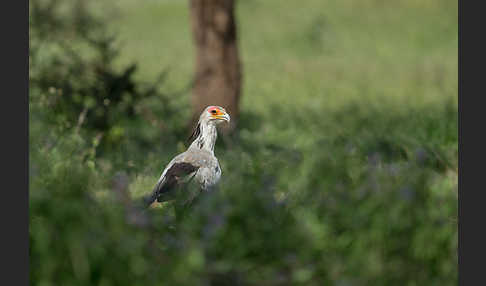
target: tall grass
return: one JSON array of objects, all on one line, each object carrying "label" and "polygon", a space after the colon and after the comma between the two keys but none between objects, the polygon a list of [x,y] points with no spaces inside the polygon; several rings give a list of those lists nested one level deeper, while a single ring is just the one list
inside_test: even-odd
[{"label": "tall grass", "polygon": [[[216,150],[223,172],[219,190],[202,196],[182,219],[176,220],[171,204],[164,204],[139,214],[128,205],[128,198],[136,200],[150,191],[168,160],[187,146],[182,128],[190,116],[188,108],[193,67],[193,52],[187,1],[123,1],[102,2],[92,6],[94,14],[103,17],[108,31],[115,31],[117,53],[108,66],[116,73],[136,62],[137,69],[130,78],[136,89],[156,80],[164,69],[168,73],[147,98],[131,100],[134,116],[120,118],[118,109],[108,111],[110,144],[100,144],[97,130],[84,125],[76,129],[78,113],[62,116],[64,111],[50,108],[60,97],[37,85],[30,88],[31,163],[30,209],[31,281],[36,285],[448,285],[457,284],[457,3],[452,1],[262,1],[238,1],[237,16],[244,77],[241,118],[237,133],[231,137],[218,139]],[[76,83],[76,77],[69,76],[69,82],[82,86],[92,85],[89,71]],[[45,66],[32,65],[31,77],[42,76]],[[52,63],[48,55],[42,55],[42,64]]]}]

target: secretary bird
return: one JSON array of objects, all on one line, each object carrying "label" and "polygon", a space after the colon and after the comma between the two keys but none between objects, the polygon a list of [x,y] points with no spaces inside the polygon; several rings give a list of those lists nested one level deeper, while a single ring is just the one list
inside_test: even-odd
[{"label": "secretary bird", "polygon": [[[214,154],[214,148],[217,137],[217,133],[216,126],[221,123],[230,121],[230,117],[224,108],[217,106],[208,106],[202,113],[192,134],[190,139],[194,139],[192,143],[186,151],[178,155],[171,160],[162,173],[151,194],[143,199],[144,207],[149,207],[155,200],[162,202],[174,199],[181,193],[186,192],[185,187],[194,179],[198,186],[199,191],[208,191],[216,185],[221,176],[221,169],[218,160]],[[191,194],[181,194],[184,196],[191,196]],[[193,200],[190,197],[186,202]]]}]

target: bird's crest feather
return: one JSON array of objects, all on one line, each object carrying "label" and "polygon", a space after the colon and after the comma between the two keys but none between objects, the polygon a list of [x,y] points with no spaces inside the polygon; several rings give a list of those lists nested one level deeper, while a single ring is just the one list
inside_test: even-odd
[{"label": "bird's crest feather", "polygon": [[201,123],[199,121],[198,123],[194,129],[192,133],[188,139],[189,143],[190,142],[194,141],[200,134],[201,132],[201,125],[200,127]]}]

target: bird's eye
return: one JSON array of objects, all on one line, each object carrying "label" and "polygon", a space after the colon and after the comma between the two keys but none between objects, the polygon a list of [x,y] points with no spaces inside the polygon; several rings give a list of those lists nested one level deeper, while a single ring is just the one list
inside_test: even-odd
[{"label": "bird's eye", "polygon": [[211,111],[212,114],[216,114],[218,112],[214,109],[212,110]]}]

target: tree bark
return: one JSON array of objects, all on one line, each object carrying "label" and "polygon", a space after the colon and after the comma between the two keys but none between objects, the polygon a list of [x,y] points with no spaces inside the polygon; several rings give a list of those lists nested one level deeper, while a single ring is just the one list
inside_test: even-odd
[{"label": "tree bark", "polygon": [[234,129],[237,123],[239,114],[239,101],[241,85],[241,66],[238,54],[236,28],[234,12],[235,0],[190,0],[190,7],[193,38],[196,49],[196,64],[195,79],[192,98],[193,112],[193,117],[191,123],[193,125],[204,108],[209,105],[218,105],[224,107],[231,116],[231,124],[222,130],[225,134]]}]

